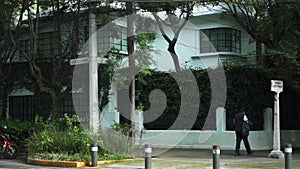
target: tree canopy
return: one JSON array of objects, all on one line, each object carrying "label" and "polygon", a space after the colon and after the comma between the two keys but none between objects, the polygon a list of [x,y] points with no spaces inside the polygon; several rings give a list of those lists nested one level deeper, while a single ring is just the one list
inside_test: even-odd
[{"label": "tree canopy", "polygon": [[260,51],[262,48],[258,46],[258,64],[261,64],[265,67],[274,69],[278,73],[278,77],[285,81],[287,85],[291,86],[300,91],[299,81],[300,55],[300,40],[299,42],[300,24],[299,22],[300,18],[300,1],[291,1],[287,2],[283,1],[263,0],[246,1],[238,0],[223,0],[229,10],[227,13],[235,18],[238,24],[253,38],[260,44],[264,45],[264,52]]}]

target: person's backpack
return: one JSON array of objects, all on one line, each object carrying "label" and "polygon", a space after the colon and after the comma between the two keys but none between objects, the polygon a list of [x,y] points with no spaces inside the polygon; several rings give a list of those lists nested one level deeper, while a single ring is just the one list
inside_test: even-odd
[{"label": "person's backpack", "polygon": [[249,134],[250,128],[250,124],[245,122],[246,121],[243,121],[242,126],[242,135],[244,136],[248,136]]}]

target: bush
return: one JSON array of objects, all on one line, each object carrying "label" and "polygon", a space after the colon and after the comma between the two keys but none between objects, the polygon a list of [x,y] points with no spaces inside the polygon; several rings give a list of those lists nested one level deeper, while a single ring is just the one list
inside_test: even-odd
[{"label": "bush", "polygon": [[22,122],[20,120],[16,119],[17,120],[6,120],[0,121],[1,126],[2,125],[6,125],[8,128],[8,133],[10,137],[10,139],[16,142],[18,146],[18,151],[21,153],[26,153],[27,151],[26,145],[28,137],[32,134],[31,133],[35,127],[35,123],[26,121]]},{"label": "bush", "polygon": [[[122,159],[126,157],[120,151],[112,153],[101,147],[109,147],[118,139],[114,138],[108,137],[109,133],[102,133],[96,134],[86,131],[79,125],[78,121],[78,117],[75,115],[71,118],[66,115],[63,121],[48,121],[44,122],[40,121],[38,123],[40,127],[35,130],[32,135],[28,140],[27,147],[28,145],[28,155],[33,158],[39,159],[56,160],[83,161],[91,161],[91,151],[90,144],[96,141],[99,146],[98,155],[98,160],[107,159]],[[130,155],[128,154],[134,151],[127,151],[125,154]],[[123,140],[119,140],[118,144],[122,144]]]},{"label": "bush", "polygon": [[88,159],[89,155],[89,150],[87,146],[91,141],[90,137],[85,131],[80,128],[80,126],[75,123],[77,120],[77,116],[74,116],[71,118],[65,115],[65,121],[45,121],[47,122],[37,121],[40,127],[35,129],[32,135],[28,140],[27,146],[28,148],[28,156],[35,158],[62,160],[71,160],[84,161]]},{"label": "bush", "polygon": [[130,135],[124,135],[120,133],[117,131],[110,129],[106,130],[100,130],[97,137],[97,144],[101,147],[106,150],[105,153],[105,157],[112,157],[112,154],[117,158],[123,157],[132,158],[134,153],[134,146],[132,143],[131,137],[128,136]]}]

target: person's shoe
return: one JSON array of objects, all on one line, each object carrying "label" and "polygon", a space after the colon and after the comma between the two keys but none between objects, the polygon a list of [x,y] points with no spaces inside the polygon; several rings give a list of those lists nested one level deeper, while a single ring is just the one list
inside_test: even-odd
[{"label": "person's shoe", "polygon": [[253,151],[251,151],[246,154],[251,155],[253,154]]},{"label": "person's shoe", "polygon": [[236,151],[235,156],[241,156],[241,154],[237,152]]}]

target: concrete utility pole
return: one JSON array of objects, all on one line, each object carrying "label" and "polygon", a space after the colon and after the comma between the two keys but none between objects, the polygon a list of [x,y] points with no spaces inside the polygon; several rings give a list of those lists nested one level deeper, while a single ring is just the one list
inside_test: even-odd
[{"label": "concrete utility pole", "polygon": [[280,158],[278,159],[284,158],[284,153],[279,149],[281,148],[280,143],[280,122],[279,109],[280,111],[279,104],[279,95],[283,90],[283,82],[278,80],[271,80],[271,91],[272,91],[276,92],[275,96],[274,107],[274,127],[273,144],[273,149],[269,155],[270,158]]},{"label": "concrete utility pole", "polygon": [[96,14],[94,13],[95,7],[97,0],[90,0],[88,1],[89,9],[89,30],[88,51],[88,57],[85,57],[76,59],[72,59],[70,62],[71,65],[87,64],[88,62],[89,66],[89,99],[89,126],[88,124],[89,129],[93,131],[93,132],[97,132],[99,128],[99,116],[98,95],[98,63],[103,63],[104,59],[99,57],[97,57],[98,52],[97,45],[97,31],[96,18]]},{"label": "concrete utility pole", "polygon": [[95,0],[89,0],[89,37],[90,37],[88,42],[89,48],[89,60],[90,58],[89,65],[89,113],[90,111],[89,120],[89,127],[92,131],[96,132],[98,130],[99,126],[99,117],[98,96],[98,73],[97,52],[97,32],[96,19],[96,15],[94,12],[95,4]]}]

